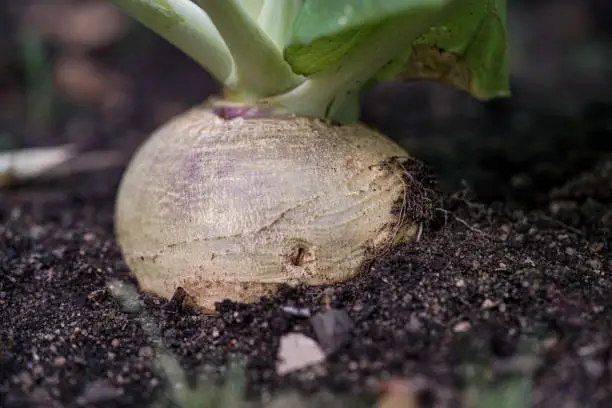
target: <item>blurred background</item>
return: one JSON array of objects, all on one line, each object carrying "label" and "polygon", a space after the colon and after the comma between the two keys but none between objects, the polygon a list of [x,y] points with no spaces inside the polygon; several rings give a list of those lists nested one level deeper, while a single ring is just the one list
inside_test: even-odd
[{"label": "blurred background", "polygon": [[[383,84],[364,96],[363,120],[406,146],[413,155],[427,161],[437,173],[442,187],[449,193],[468,184],[479,201],[505,200],[529,207],[544,202],[549,191],[608,157],[612,148],[612,3],[608,0],[555,0],[548,1],[508,0],[508,27],[513,94],[511,98],[483,103],[450,88],[433,83]],[[215,92],[217,87],[203,70],[178,50],[103,0],[0,0],[0,150],[75,143],[84,151],[115,150],[122,154],[117,171],[95,176],[105,191],[112,192],[122,169],[134,151],[155,127]]]}]

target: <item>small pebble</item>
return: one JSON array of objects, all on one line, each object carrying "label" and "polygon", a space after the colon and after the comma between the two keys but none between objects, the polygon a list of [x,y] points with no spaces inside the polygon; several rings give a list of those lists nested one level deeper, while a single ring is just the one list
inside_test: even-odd
[{"label": "small pebble", "polygon": [[453,328],[453,331],[457,333],[461,333],[466,332],[471,329],[471,323],[467,321],[457,323]]},{"label": "small pebble", "polygon": [[61,356],[54,358],[54,365],[60,367],[65,365],[67,361],[65,357]]}]

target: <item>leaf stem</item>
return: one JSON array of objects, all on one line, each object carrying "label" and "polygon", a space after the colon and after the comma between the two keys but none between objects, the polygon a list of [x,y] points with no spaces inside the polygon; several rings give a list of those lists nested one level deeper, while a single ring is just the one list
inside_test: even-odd
[{"label": "leaf stem", "polygon": [[234,70],[230,79],[225,82],[226,86],[245,98],[259,99],[264,97],[281,93],[298,85],[303,80],[300,76],[294,73],[283,57],[281,51],[268,36],[235,0],[194,0],[208,15],[225,41],[234,60]]},{"label": "leaf stem", "polygon": [[379,27],[362,43],[350,51],[331,67],[310,77],[296,88],[284,94],[269,98],[265,101],[274,105],[280,105],[298,115],[330,118],[345,122],[358,121],[358,111],[356,101],[359,93],[366,83],[370,79],[390,61],[406,49],[434,20],[436,14],[425,8],[423,12],[395,17]]},{"label": "leaf stem", "polygon": [[279,50],[283,50],[286,44],[288,43],[295,18],[304,2],[304,0],[264,0],[258,19],[258,24],[270,38]]}]

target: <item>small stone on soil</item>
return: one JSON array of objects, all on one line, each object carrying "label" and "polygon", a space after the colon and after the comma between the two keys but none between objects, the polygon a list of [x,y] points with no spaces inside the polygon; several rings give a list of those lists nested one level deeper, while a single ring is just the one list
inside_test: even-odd
[{"label": "small stone on soil", "polygon": [[276,370],[278,375],[285,375],[291,372],[299,370],[303,368],[321,363],[325,360],[325,354],[318,344],[311,338],[299,333],[291,333],[281,337],[280,346],[278,354]]}]

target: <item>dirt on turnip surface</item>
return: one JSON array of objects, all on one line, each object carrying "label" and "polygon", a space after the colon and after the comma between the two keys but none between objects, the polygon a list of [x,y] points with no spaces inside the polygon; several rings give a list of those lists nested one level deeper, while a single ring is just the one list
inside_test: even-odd
[{"label": "dirt on turnip surface", "polygon": [[[205,316],[152,296],[144,296],[147,308],[160,326],[163,340],[191,374],[204,363],[220,367],[233,355],[247,356],[248,393],[255,398],[294,388],[305,393],[327,390],[337,394],[368,392],[381,378],[402,377],[419,384],[422,407],[455,407],[472,380],[466,368],[473,365],[498,372],[513,370],[533,379],[532,403],[536,407],[606,407],[612,405],[612,261],[609,244],[612,225],[612,81],[594,84],[587,79],[557,80],[558,93],[544,95],[518,81],[511,99],[482,105],[462,95],[419,84],[381,88],[368,97],[363,118],[403,144],[434,168],[446,199],[419,242],[397,247],[356,280],[328,288],[286,288],[277,296],[252,305],[220,303],[217,316]],[[113,279],[136,283],[122,260],[113,235],[114,198],[123,167],[61,179],[54,183],[22,185],[0,191],[0,407],[142,407],[160,398],[164,383],[153,369],[154,347],[133,315],[126,313],[105,287]],[[44,85],[29,82],[18,45],[4,45],[0,67],[1,145],[26,146],[77,143],[87,150],[117,149],[125,154],[125,162],[153,128],[216,90],[197,66],[162,40],[136,28],[129,46],[95,42],[88,47],[48,40],[56,91],[49,114]],[[330,294],[333,306],[346,310],[356,325],[349,343],[321,365],[282,377],[276,376],[275,361],[281,335],[295,331],[313,334],[307,321],[284,313],[279,306],[302,306],[321,311],[324,293]],[[572,104],[555,96],[567,93],[572,88]],[[33,111],[25,109],[27,100],[40,102]]]}]

